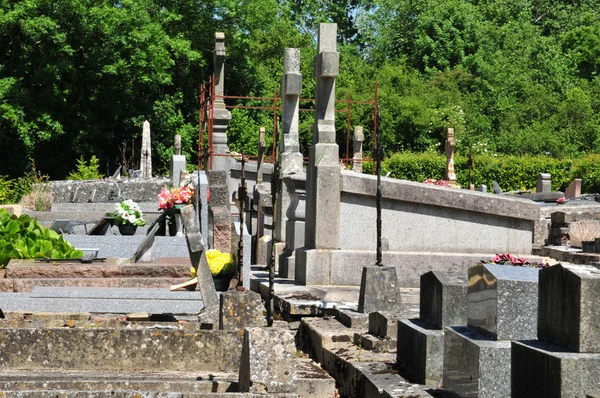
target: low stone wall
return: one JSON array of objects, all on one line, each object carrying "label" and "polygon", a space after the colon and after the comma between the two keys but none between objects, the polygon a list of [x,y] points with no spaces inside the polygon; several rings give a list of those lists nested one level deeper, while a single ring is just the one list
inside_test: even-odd
[{"label": "low stone wall", "polygon": [[163,187],[171,185],[169,178],[153,178],[151,179],[131,179],[109,180],[63,181],[53,181],[48,183],[53,197],[53,202],[82,203],[113,202],[117,202],[120,200],[131,199],[137,202],[156,202],[158,194]]}]

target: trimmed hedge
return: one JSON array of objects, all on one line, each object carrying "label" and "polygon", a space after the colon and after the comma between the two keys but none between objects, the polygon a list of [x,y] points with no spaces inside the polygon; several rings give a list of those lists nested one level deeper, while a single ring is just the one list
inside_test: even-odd
[{"label": "trimmed hedge", "polygon": [[[564,191],[571,181],[576,178],[582,178],[582,193],[600,193],[600,154],[595,154],[576,159],[560,159],[544,156],[503,156],[481,155],[474,156],[474,164],[471,177],[472,182],[476,187],[484,184],[491,188],[493,181],[497,181],[504,191],[527,190],[533,190],[536,186],[538,173],[550,173],[552,177],[552,189]],[[394,154],[384,160],[382,166],[383,174],[391,171],[391,177],[413,181],[422,182],[430,178],[437,179],[443,179],[446,158],[443,154],[403,152]],[[469,171],[467,165],[467,157],[461,156],[455,156],[455,170],[457,177],[457,182],[463,187],[467,187]]]}]

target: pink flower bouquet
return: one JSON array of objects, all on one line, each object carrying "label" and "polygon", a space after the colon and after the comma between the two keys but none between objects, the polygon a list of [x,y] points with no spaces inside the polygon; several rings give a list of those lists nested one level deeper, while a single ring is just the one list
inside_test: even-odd
[{"label": "pink flower bouquet", "polygon": [[180,188],[174,187],[169,189],[163,188],[157,197],[159,202],[159,208],[161,209],[168,210],[173,208],[177,205],[184,204],[188,204],[194,195],[195,191],[187,185]]}]

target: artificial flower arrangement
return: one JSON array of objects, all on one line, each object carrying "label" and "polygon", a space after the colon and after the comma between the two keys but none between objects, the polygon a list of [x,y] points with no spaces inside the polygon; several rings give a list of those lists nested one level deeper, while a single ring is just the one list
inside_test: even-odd
[{"label": "artificial flower arrangement", "polygon": [[188,204],[193,197],[195,192],[193,188],[189,185],[185,185],[181,187],[173,187],[169,189],[163,187],[161,191],[157,196],[159,203],[159,208],[161,209],[168,210],[173,209],[175,205],[179,205]]},{"label": "artificial flower arrangement", "polygon": [[120,202],[115,205],[115,210],[107,215],[115,218],[114,222],[116,226],[117,225],[124,225],[143,226],[148,222],[143,219],[143,214],[138,204],[132,200],[128,199]]},{"label": "artificial flower arrangement", "polygon": [[[211,249],[206,252],[206,255],[209,267],[214,278],[215,277],[225,275],[232,275],[235,271],[235,263],[233,255],[229,253],[223,253],[220,251],[215,249]],[[192,277],[196,277],[196,271],[192,266],[190,270]]]},{"label": "artificial flower arrangement", "polygon": [[538,268],[546,268],[550,266],[549,262],[543,263],[535,262],[531,262],[527,259],[522,257],[516,257],[507,252],[502,254],[497,254],[489,261],[481,260],[481,263],[488,263],[508,265],[527,267]]},{"label": "artificial flower arrangement", "polygon": [[454,188],[460,188],[460,186],[456,182],[452,182],[444,180],[427,179],[422,183],[426,184],[440,186]]}]

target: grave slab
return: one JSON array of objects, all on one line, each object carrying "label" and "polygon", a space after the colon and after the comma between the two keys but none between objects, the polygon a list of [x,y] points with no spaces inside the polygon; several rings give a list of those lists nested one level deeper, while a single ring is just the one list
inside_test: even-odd
[{"label": "grave slab", "polygon": [[296,349],[293,335],[289,330],[273,328],[258,328],[245,328],[244,333],[244,339],[240,364],[239,384],[240,392],[275,393],[295,393],[297,388],[296,382],[297,372],[295,359]]},{"label": "grave slab", "polygon": [[512,378],[512,398],[529,397],[559,398],[564,397],[583,397],[588,392],[600,390],[600,354],[586,353],[582,354],[536,340],[512,342],[511,374]]},{"label": "grave slab", "polygon": [[537,319],[538,296],[538,269],[494,264],[479,264],[469,268],[467,324],[498,340],[511,340],[534,339],[537,335],[537,323],[531,320]]},{"label": "grave slab", "polygon": [[444,331],[438,329],[427,323],[417,319],[398,321],[397,334],[397,361],[402,364],[416,383],[434,385],[438,385],[442,381],[444,349]]},{"label": "grave slab", "polygon": [[436,271],[431,271],[421,275],[420,292],[420,318],[425,321],[439,328],[447,326],[462,326],[467,324],[467,280],[466,275],[461,274]]},{"label": "grave slab", "polygon": [[538,319],[538,339],[559,346],[578,352],[600,353],[600,270],[593,266],[577,265],[564,265],[560,264],[540,271],[540,305]]},{"label": "grave slab", "polygon": [[443,382],[444,390],[452,391],[464,398],[505,398],[511,396],[511,341],[494,341],[470,328],[453,326],[444,328],[444,345]]}]

